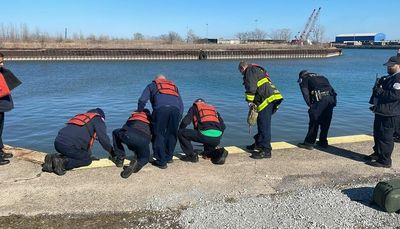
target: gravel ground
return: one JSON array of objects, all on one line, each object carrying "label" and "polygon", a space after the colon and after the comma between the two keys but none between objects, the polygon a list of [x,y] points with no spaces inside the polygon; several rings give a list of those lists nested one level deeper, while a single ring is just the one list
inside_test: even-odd
[{"label": "gravel ground", "polygon": [[181,217],[180,222],[184,228],[400,228],[400,214],[396,213],[387,213],[380,210],[379,207],[371,203],[372,196],[374,185],[370,184],[351,188],[339,189],[327,188],[305,189],[299,191],[287,193],[236,199],[231,197],[217,203],[209,202],[190,208],[183,212]]}]

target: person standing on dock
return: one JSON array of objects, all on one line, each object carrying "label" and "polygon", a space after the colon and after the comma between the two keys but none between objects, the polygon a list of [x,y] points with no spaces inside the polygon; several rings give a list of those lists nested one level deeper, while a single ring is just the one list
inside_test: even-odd
[{"label": "person standing on dock", "polygon": [[400,133],[400,52],[397,56],[393,56],[383,65],[387,66],[387,70],[388,76],[383,77],[377,82],[373,88],[373,97],[376,99],[372,110],[375,114],[373,130],[374,136],[374,153],[367,157],[368,161],[367,164],[371,166],[389,168],[392,166],[392,161],[391,157],[394,147],[394,141],[393,137],[395,133]]},{"label": "person standing on dock", "polygon": [[151,141],[152,135],[150,126],[151,120],[151,115],[149,109],[145,109],[141,112],[133,112],[125,123],[122,128],[115,129],[113,132],[113,144],[115,155],[112,160],[118,167],[122,167],[124,160],[126,156],[123,144],[126,144],[129,150],[133,151],[136,156],[136,160],[131,160],[130,165],[123,168],[121,175],[122,178],[128,178],[132,173],[136,173],[142,169],[149,161],[150,154],[150,150],[149,145]]},{"label": "person standing on dock", "polygon": [[272,149],[271,144],[271,120],[272,116],[277,110],[283,99],[283,97],[277,88],[272,83],[268,73],[263,67],[255,64],[249,64],[242,60],[239,64],[238,69],[243,76],[243,84],[245,88],[245,98],[248,103],[249,107],[256,106],[258,111],[257,124],[257,133],[254,137],[255,142],[251,145],[245,147],[249,150],[258,150],[258,153],[253,153],[252,158],[257,159],[270,158]]},{"label": "person standing on dock", "polygon": [[173,81],[169,80],[163,75],[159,73],[151,83],[147,85],[138,101],[138,106],[137,111],[139,112],[143,111],[148,100],[151,102],[153,111],[152,114],[152,128],[154,136],[153,143],[153,148],[154,156],[156,160],[152,161],[153,165],[162,169],[167,169],[167,163],[172,163],[174,150],[177,142],[177,135],[179,122],[182,116],[184,107],[179,91],[176,85]]},{"label": "person standing on dock", "polygon": [[[223,120],[219,113],[216,111],[215,107],[206,103],[203,99],[200,98],[195,100],[192,107],[188,111],[186,115],[183,119],[179,127],[178,136],[181,148],[185,155],[181,159],[181,160],[195,163],[198,162],[198,154],[194,150],[191,141],[202,143],[204,147],[203,157],[208,158],[215,164],[224,164],[228,153],[224,148],[217,148],[220,143],[221,138],[225,129],[225,125]],[[192,121],[194,129],[188,129],[186,128]]]},{"label": "person standing on dock", "polygon": [[45,172],[53,172],[60,176],[65,174],[67,169],[68,170],[92,164],[91,149],[96,139],[99,141],[102,146],[110,155],[114,156],[113,148],[107,135],[105,120],[105,115],[103,110],[99,108],[89,110],[85,113],[76,115],[67,122],[65,127],[59,131],[54,143],[55,149],[60,154],[47,154],[41,169]]},{"label": "person standing on dock", "polygon": [[[328,148],[328,142],[327,137],[331,122],[333,113],[333,109],[336,105],[336,93],[326,77],[315,73],[311,73],[306,70],[302,70],[299,74],[298,82],[304,99],[308,107],[309,121],[308,132],[303,143],[296,144],[298,147],[313,151],[315,142],[319,146],[323,148]],[[321,129],[319,137],[319,141],[316,142],[319,127]]]},{"label": "person standing on dock", "polygon": [[9,163],[10,161],[5,159],[13,158],[13,154],[4,152],[4,145],[2,139],[2,135],[4,126],[5,112],[12,110],[14,106],[11,94],[11,90],[20,85],[21,81],[9,70],[4,67],[4,54],[0,52],[0,165],[4,165]]}]

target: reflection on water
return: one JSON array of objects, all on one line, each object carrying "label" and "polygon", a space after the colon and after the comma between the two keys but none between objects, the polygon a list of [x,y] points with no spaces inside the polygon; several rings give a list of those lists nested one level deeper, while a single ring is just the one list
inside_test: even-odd
[{"label": "reflection on water", "polygon": [[[48,152],[54,152],[53,141],[58,131],[70,117],[78,113],[97,107],[103,108],[106,114],[106,122],[110,136],[113,129],[118,128],[123,124],[129,115],[137,106],[137,100],[145,86],[159,73],[163,73],[177,83],[183,98],[186,112],[196,98],[201,97],[215,105],[225,120],[227,127],[221,145],[243,145],[253,142],[246,123],[247,104],[244,100],[244,90],[241,76],[237,69],[238,61],[229,60],[213,61],[109,61],[77,62],[73,61],[63,62],[8,62],[7,66],[23,81],[22,85],[13,91],[15,110],[6,113],[5,130],[3,136],[6,144]],[[272,141],[302,141],[307,131],[308,119],[307,109],[296,82],[299,70],[305,69],[326,75],[338,94],[338,105],[335,110],[329,136],[371,133],[373,116],[368,107],[368,101],[375,78],[375,74],[383,75],[387,71],[382,65],[388,57],[395,54],[395,50],[344,50],[344,56],[326,59],[308,59],[252,60],[268,69],[274,83],[282,93],[285,99],[277,113],[273,116],[272,127]],[[99,156],[106,156],[97,144],[93,152]],[[253,126],[252,135],[257,131]]]}]

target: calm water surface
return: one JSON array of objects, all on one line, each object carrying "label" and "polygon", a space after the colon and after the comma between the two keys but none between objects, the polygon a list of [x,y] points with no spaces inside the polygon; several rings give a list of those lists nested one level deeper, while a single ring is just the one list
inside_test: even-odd
[{"label": "calm water surface", "polygon": [[[246,122],[247,104],[244,100],[244,90],[241,76],[237,69],[238,61],[231,60],[210,61],[87,61],[43,62],[7,62],[7,66],[23,81],[22,85],[13,91],[15,109],[6,114],[5,130],[3,136],[6,144],[47,152],[55,152],[53,145],[54,139],[58,131],[70,117],[95,107],[102,107],[106,114],[106,120],[109,136],[114,128],[118,128],[125,122],[131,111],[137,108],[137,100],[145,86],[159,73],[163,73],[177,83],[184,101],[186,112],[196,98],[200,97],[216,106],[226,122],[227,128],[223,138],[222,146],[235,145],[242,146],[252,142],[252,136],[256,130],[254,126],[250,135]],[[373,115],[369,110],[368,101],[376,73],[383,76],[387,69],[382,65],[390,56],[395,55],[395,50],[344,50],[343,56],[325,59],[291,59],[269,60],[250,60],[265,67],[269,72],[274,83],[281,92],[285,99],[277,113],[273,116],[272,127],[272,141],[302,141],[307,131],[308,121],[307,108],[301,95],[297,81],[298,72],[304,68],[327,76],[338,94],[338,105],[335,110],[329,136],[338,136],[356,134],[371,134]],[[106,156],[97,143],[93,152],[99,156]]]}]

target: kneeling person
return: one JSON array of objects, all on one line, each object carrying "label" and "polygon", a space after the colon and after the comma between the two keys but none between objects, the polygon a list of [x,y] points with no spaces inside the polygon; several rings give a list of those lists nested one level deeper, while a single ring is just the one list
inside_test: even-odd
[{"label": "kneeling person", "polygon": [[46,172],[53,172],[59,175],[64,175],[67,170],[84,166],[90,165],[92,161],[90,150],[96,139],[96,137],[104,149],[111,154],[113,154],[113,149],[109,139],[106,133],[105,115],[102,109],[98,108],[87,111],[86,113],[76,115],[66,123],[67,125],[59,131],[54,143],[55,149],[62,155],[54,154],[50,154],[46,155],[42,170]]},{"label": "kneeling person", "polygon": [[[222,148],[220,149],[216,149],[219,144],[225,128],[223,120],[214,107],[208,104],[207,105],[203,99],[197,99],[188,111],[187,115],[183,118],[178,131],[178,138],[182,149],[185,154],[181,159],[185,161],[198,162],[198,154],[194,152],[191,141],[203,143],[204,147],[204,156],[210,158],[216,164],[223,164],[227,156],[228,152]],[[192,121],[194,129],[185,129]]]},{"label": "kneeling person", "polygon": [[122,143],[126,144],[129,150],[134,151],[137,157],[137,160],[132,160],[129,166],[124,167],[124,169],[121,173],[121,177],[128,178],[132,173],[136,173],[144,167],[149,161],[150,152],[149,145],[151,141],[152,136],[150,126],[151,115],[149,109],[145,109],[141,112],[133,112],[126,122],[122,128],[116,129],[113,132],[113,144],[115,152],[115,156],[111,158],[118,167],[123,167],[123,162],[126,156]]}]

